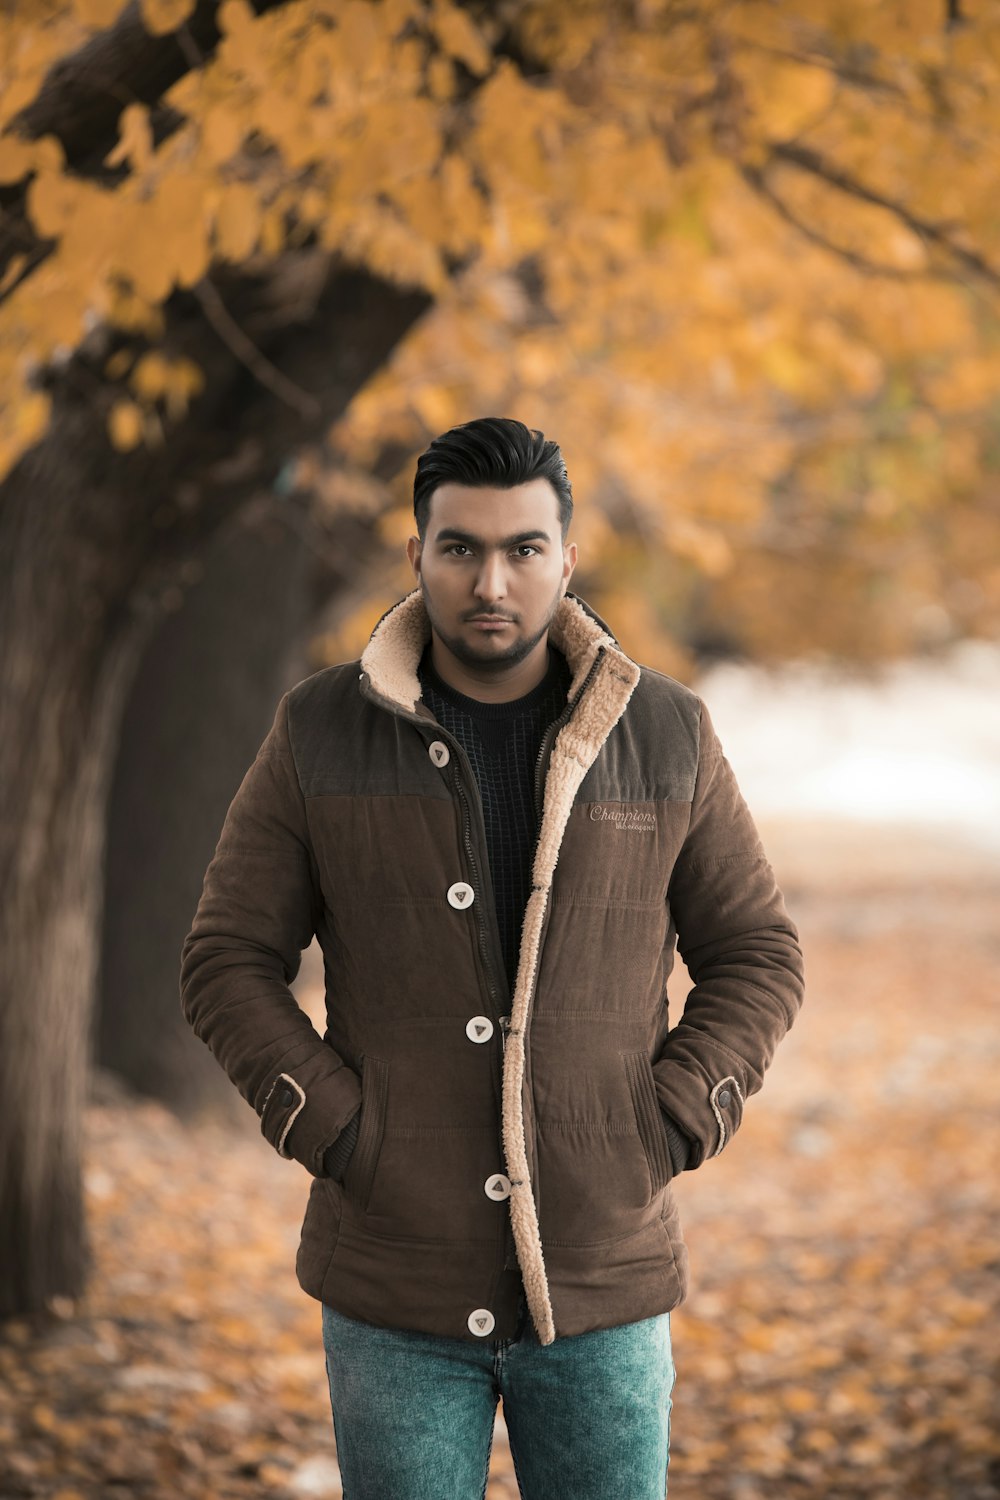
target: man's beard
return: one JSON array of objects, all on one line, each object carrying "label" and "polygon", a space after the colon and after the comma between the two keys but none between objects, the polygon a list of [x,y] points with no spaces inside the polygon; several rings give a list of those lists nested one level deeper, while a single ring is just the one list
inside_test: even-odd
[{"label": "man's beard", "polygon": [[465,666],[486,673],[503,672],[523,661],[545,636],[563,596],[561,591],[557,593],[545,619],[539,629],[529,637],[523,637],[514,641],[501,653],[480,651],[463,637],[449,635],[441,627],[422,579],[420,586],[425,607],[435,633],[456,659]]}]

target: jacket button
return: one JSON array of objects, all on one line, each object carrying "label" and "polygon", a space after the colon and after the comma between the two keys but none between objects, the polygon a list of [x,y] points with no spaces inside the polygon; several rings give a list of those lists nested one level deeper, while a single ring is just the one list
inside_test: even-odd
[{"label": "jacket button", "polygon": [[484,1043],[492,1037],[494,1029],[493,1022],[487,1016],[474,1016],[466,1023],[466,1033],[470,1040],[476,1043]]},{"label": "jacket button", "polygon": [[282,1090],[279,1099],[279,1103],[283,1106],[290,1106],[294,1101],[294,1095],[290,1087],[285,1086]]},{"label": "jacket button", "polygon": [[450,905],[455,908],[462,909],[469,907],[474,901],[474,890],[467,882],[457,882],[448,887],[447,898]]},{"label": "jacket button", "polygon": [[448,764],[450,759],[450,752],[448,746],[442,742],[437,740],[430,743],[428,750],[429,755],[435,765],[442,768]]},{"label": "jacket button", "polygon": [[511,1184],[509,1179],[505,1174],[492,1174],[486,1181],[485,1188],[486,1195],[497,1202],[509,1198],[511,1191]]},{"label": "jacket button", "polygon": [[729,1088],[722,1088],[717,1097],[717,1101],[720,1107],[724,1109],[728,1107],[732,1101],[732,1094]]},{"label": "jacket button", "polygon": [[495,1328],[495,1317],[488,1309],[480,1308],[470,1313],[467,1321],[470,1331],[477,1336],[485,1337]]}]

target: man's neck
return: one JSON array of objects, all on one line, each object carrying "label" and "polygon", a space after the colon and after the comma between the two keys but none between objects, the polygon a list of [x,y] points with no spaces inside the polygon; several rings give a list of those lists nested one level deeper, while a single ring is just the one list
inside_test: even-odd
[{"label": "man's neck", "polygon": [[478,670],[458,660],[432,631],[431,662],[441,680],[464,696],[488,703],[501,703],[515,700],[527,695],[542,682],[548,670],[550,659],[547,633],[526,658],[499,671]]}]

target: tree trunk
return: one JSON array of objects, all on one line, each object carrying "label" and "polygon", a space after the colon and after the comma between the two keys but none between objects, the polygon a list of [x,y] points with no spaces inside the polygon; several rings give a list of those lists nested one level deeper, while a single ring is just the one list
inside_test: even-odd
[{"label": "tree trunk", "polygon": [[124,711],[109,806],[104,917],[95,1060],[141,1093],[156,1097],[184,1115],[209,1106],[245,1115],[245,1107],[221,1069],[184,1019],[177,996],[180,954],[229,802],[268,730],[278,698],[291,683],[307,674],[304,640],[314,608],[310,583],[311,555],[301,532],[274,505],[258,509],[215,541],[206,554],[203,573],[182,604],[162,621],[144,654]]},{"label": "tree trunk", "polygon": [[40,1310],[54,1295],[79,1296],[87,1276],[81,1193],[81,1121],[101,921],[106,804],[119,723],[130,681],[150,632],[190,567],[220,526],[272,482],[298,444],[317,440],[428,304],[427,299],[311,256],[285,258],[267,279],[234,278],[222,291],[229,315],[241,326],[255,326],[257,347],[311,399],[295,410],[258,385],[230,348],[207,326],[196,298],[178,295],[169,305],[166,347],[182,347],[206,372],[205,394],[163,449],[114,455],[104,437],[107,410],[115,394],[98,375],[108,349],[81,352],[55,380],[55,412],[49,435],[0,485],[0,684],[4,705],[0,776],[4,804],[0,832],[0,1316]]},{"label": "tree trunk", "polygon": [[3,967],[0,1032],[0,1315],[40,1308],[52,1294],[76,1296],[82,1291],[87,1263],[81,1195],[80,1136],[88,1048],[89,1000],[96,970],[104,801],[117,717],[139,644],[139,632],[109,640],[85,581],[97,557],[80,556],[74,546],[72,491],[26,493],[0,510],[0,672],[7,708],[0,746],[0,779],[5,803],[0,834],[0,951]]}]

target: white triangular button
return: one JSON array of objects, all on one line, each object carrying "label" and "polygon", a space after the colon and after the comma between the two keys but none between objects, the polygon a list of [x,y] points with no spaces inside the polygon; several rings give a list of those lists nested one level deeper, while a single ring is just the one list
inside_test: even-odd
[{"label": "white triangular button", "polygon": [[488,1309],[480,1308],[469,1314],[467,1324],[471,1332],[478,1336],[487,1336],[495,1326],[495,1317]]}]

